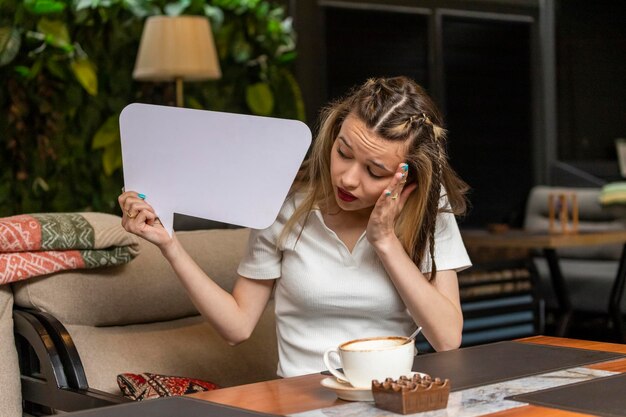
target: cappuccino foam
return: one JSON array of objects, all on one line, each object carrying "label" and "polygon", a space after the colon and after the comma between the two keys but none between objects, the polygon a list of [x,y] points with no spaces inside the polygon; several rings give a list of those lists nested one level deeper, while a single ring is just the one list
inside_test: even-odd
[{"label": "cappuccino foam", "polygon": [[407,342],[407,338],[398,337],[386,337],[382,338],[376,338],[356,341],[345,344],[341,346],[341,349],[348,351],[365,351],[386,349],[399,346],[404,344]]}]

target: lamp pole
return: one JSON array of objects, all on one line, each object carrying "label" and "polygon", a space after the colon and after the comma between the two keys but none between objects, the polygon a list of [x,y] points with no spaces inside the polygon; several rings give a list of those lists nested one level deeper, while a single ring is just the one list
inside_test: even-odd
[{"label": "lamp pole", "polygon": [[176,88],[176,103],[177,107],[183,107],[184,105],[183,92],[183,81],[182,77],[177,77],[175,78]]}]

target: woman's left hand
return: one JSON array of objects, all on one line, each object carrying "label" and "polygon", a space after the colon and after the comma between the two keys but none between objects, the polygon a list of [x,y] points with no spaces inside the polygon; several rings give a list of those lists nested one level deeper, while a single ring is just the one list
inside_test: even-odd
[{"label": "woman's left hand", "polygon": [[375,246],[383,243],[389,239],[396,238],[395,231],[395,223],[410,194],[414,191],[417,186],[416,184],[410,184],[405,186],[408,173],[407,169],[407,165],[403,163],[399,165],[394,177],[377,201],[370,216],[366,231],[366,235],[371,244]]}]

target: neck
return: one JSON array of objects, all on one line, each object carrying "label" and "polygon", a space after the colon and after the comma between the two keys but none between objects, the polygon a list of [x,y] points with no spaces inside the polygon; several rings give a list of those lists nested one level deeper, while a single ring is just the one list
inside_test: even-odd
[{"label": "neck", "polygon": [[333,199],[326,206],[321,208],[322,212],[326,218],[331,219],[335,222],[340,222],[347,226],[361,226],[365,229],[369,220],[373,207],[368,208],[356,211],[347,211],[340,208]]}]

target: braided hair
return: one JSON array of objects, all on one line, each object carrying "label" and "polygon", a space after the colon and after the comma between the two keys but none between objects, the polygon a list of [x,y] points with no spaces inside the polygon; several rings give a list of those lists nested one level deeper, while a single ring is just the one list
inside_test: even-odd
[{"label": "braided hair", "polygon": [[407,183],[415,183],[417,187],[410,195],[396,222],[396,233],[403,246],[416,265],[422,265],[428,252],[431,269],[430,280],[436,277],[435,250],[435,234],[437,217],[440,212],[447,211],[459,215],[464,214],[467,206],[465,195],[468,188],[449,165],[446,149],[446,135],[441,114],[432,100],[422,87],[407,77],[374,78],[353,89],[344,97],[332,103],[322,111],[318,133],[310,155],[303,165],[292,191],[306,191],[304,202],[296,210],[285,226],[281,238],[285,237],[299,220],[305,220],[308,213],[315,207],[323,206],[334,197],[330,177],[330,157],[332,146],[346,117],[352,113],[363,121],[370,130],[388,141],[401,141],[407,144],[405,162],[409,164]]}]

